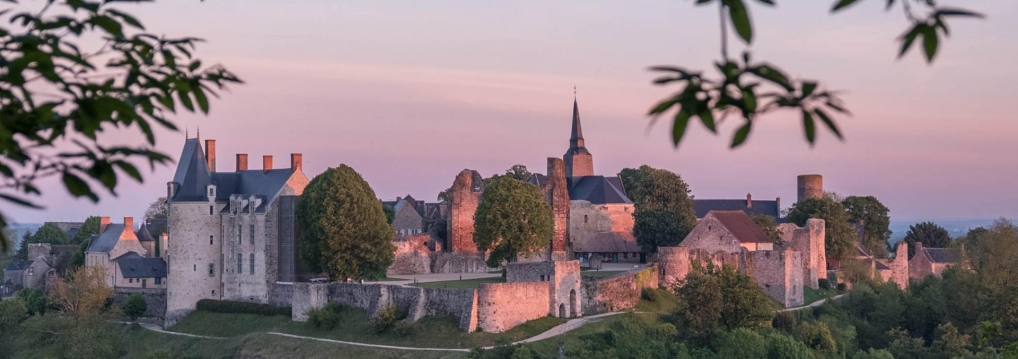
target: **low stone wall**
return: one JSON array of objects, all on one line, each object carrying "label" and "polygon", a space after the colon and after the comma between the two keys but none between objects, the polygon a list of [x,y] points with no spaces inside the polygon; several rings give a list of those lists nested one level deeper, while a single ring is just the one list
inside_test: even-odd
[{"label": "low stone wall", "polygon": [[269,295],[268,297],[270,305],[284,307],[292,306],[292,297],[294,293],[293,283],[275,283],[269,286]]},{"label": "low stone wall", "polygon": [[[380,284],[336,283],[324,284],[327,288],[328,300],[367,311],[370,317],[374,317],[380,311],[390,306],[394,306],[397,310],[407,314],[407,318],[411,321],[416,321],[426,316],[454,316],[460,318],[460,329],[471,332],[477,325],[477,289],[428,289],[416,287]],[[296,301],[299,295],[295,295],[294,313],[298,313]],[[297,288],[296,293],[304,289]]]},{"label": "low stone wall", "polygon": [[581,289],[583,295],[582,306],[583,313],[586,315],[623,310],[633,308],[639,302],[643,288],[658,288],[659,280],[656,265],[646,269],[628,272],[611,277],[595,281],[583,283]]},{"label": "low stone wall", "polygon": [[431,254],[432,260],[431,273],[485,273],[491,270],[485,263],[484,253],[469,253],[447,252],[435,252]]},{"label": "low stone wall", "polygon": [[329,296],[329,289],[326,284],[318,283],[296,283],[292,285],[293,292],[291,308],[291,312],[292,320],[303,322],[308,320],[307,312],[313,309],[321,308],[328,302]]},{"label": "low stone wall", "polygon": [[150,318],[164,318],[166,312],[167,302],[165,289],[131,288],[116,288],[113,303],[120,305],[132,294],[141,294],[145,300],[147,307],[146,311],[143,316]]},{"label": "low stone wall", "polygon": [[520,283],[481,283],[478,292],[477,300],[478,306],[478,327],[485,332],[496,333],[503,332],[523,323],[549,315],[550,284],[546,282],[522,282]]},{"label": "low stone wall", "polygon": [[452,316],[460,318],[459,328],[464,331],[471,332],[477,328],[478,304],[477,289],[451,289],[429,288],[425,290],[425,308],[424,315],[431,316]]}]

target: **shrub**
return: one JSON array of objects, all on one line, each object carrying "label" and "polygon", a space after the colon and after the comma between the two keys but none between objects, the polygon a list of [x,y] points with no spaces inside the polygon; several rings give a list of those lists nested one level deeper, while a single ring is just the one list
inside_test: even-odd
[{"label": "shrub", "polygon": [[380,333],[390,329],[394,326],[397,320],[402,319],[398,309],[394,306],[390,306],[378,312],[378,313],[373,320],[373,327],[376,333]]},{"label": "shrub", "polygon": [[407,319],[403,319],[395,322],[394,332],[397,336],[402,337],[412,336],[412,335],[416,334],[417,328],[415,324],[411,322]]},{"label": "shrub", "polygon": [[831,289],[831,285],[829,280],[825,279],[821,278],[823,279],[818,279],[818,287],[821,289],[826,290]]},{"label": "shrub", "polygon": [[276,315],[291,316],[292,311],[291,307],[279,307],[263,304],[245,302],[227,301],[223,301],[207,299],[202,299],[197,302],[196,310],[218,313],[235,313],[254,314],[270,316]]},{"label": "shrub", "polygon": [[139,317],[143,316],[147,310],[147,304],[143,296],[137,292],[127,297],[121,306],[123,313],[135,321]]},{"label": "shrub", "polygon": [[328,330],[335,328],[341,320],[340,312],[343,310],[343,306],[338,303],[330,302],[324,306],[325,307],[312,309],[308,311],[308,325],[319,329]]},{"label": "shrub", "polygon": [[842,282],[837,284],[837,290],[840,291],[846,291],[847,289],[847,287],[846,283]]},{"label": "shrub", "polygon": [[796,320],[794,316],[791,312],[778,312],[772,322],[772,327],[779,330],[786,332],[792,332],[795,328],[796,324]]},{"label": "shrub", "polygon": [[657,302],[660,298],[660,294],[657,290],[650,288],[643,288],[641,293],[641,297],[646,300],[652,302]]}]

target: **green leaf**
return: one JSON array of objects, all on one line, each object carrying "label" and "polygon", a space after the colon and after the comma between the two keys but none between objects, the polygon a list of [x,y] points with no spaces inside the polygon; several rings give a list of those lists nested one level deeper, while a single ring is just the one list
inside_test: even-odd
[{"label": "green leaf", "polygon": [[939,42],[938,35],[933,27],[929,26],[923,27],[923,42],[924,52],[926,56],[928,63],[932,63],[937,52]]},{"label": "green leaf", "polygon": [[801,112],[803,117],[803,123],[805,135],[808,142],[812,145],[815,141],[815,125],[813,116],[807,111],[804,108]]},{"label": "green leaf", "polygon": [[659,103],[649,111],[648,115],[659,115],[665,112],[679,101],[675,98],[668,98],[670,99],[664,100]]},{"label": "green leaf", "polygon": [[62,178],[64,185],[73,196],[78,197],[88,197],[94,202],[98,202],[98,196],[92,191],[87,183],[79,177],[69,172],[64,172]]},{"label": "green leaf", "polygon": [[35,209],[42,209],[43,207],[37,205],[27,200],[16,197],[9,195],[4,194],[0,194],[0,198],[7,201],[12,202],[18,205]]},{"label": "green leaf", "polygon": [[209,103],[207,98],[203,91],[200,87],[193,87],[192,92],[199,107],[203,114],[208,114],[209,108]]},{"label": "green leaf", "polygon": [[140,173],[135,166],[128,162],[120,160],[122,161],[118,161],[112,162],[124,172],[139,182],[142,182],[142,177]]},{"label": "green leaf", "polygon": [[764,4],[774,6],[775,4],[776,3],[772,0],[756,0]]},{"label": "green leaf", "polygon": [[107,16],[95,16],[88,21],[92,24],[98,26],[104,30],[109,34],[114,37],[123,37],[122,25],[114,19]]},{"label": "green leaf", "polygon": [[905,34],[900,37],[900,39],[902,42],[902,46],[898,56],[900,58],[904,56],[910,48],[918,35],[922,32],[922,28],[925,24],[919,24],[917,23]]},{"label": "green leaf", "polygon": [[815,113],[824,123],[836,136],[840,140],[844,140],[844,139],[839,129],[835,123],[823,110],[818,108],[814,110]]},{"label": "green leaf", "polygon": [[794,91],[794,87],[791,84],[787,76],[781,71],[769,65],[764,64],[749,68],[749,72],[780,86],[789,92]]},{"label": "green leaf", "polygon": [[803,87],[802,91],[803,93],[802,97],[804,98],[808,97],[813,93],[817,86],[817,82],[813,82],[805,81],[807,82],[803,82]]},{"label": "green leaf", "polygon": [[749,120],[742,126],[737,130],[734,136],[730,147],[733,148],[737,147],[743,144],[747,140],[752,128],[752,122],[753,121]]},{"label": "green leaf", "polygon": [[717,133],[717,131],[712,110],[706,103],[702,103],[699,110],[698,116],[703,124],[713,133]]},{"label": "green leaf", "polygon": [[137,19],[130,15],[114,9],[109,9],[108,12],[112,14],[120,17],[123,21],[132,26],[139,29],[144,30],[144,27]]},{"label": "green leaf", "polygon": [[887,0],[885,10],[890,10],[893,6],[895,2],[895,0]]},{"label": "green leaf", "polygon": [[729,0],[724,2],[728,5],[730,18],[735,29],[739,36],[748,44],[752,43],[753,32],[751,22],[749,17],[748,10],[742,0]]},{"label": "green leaf", "polygon": [[831,12],[836,12],[849,6],[857,2],[859,0],[839,0],[834,6],[831,10]]},{"label": "green leaf", "polygon": [[684,107],[676,114],[673,126],[672,135],[673,145],[677,147],[681,141],[688,126],[689,118],[690,120],[691,115]]},{"label": "green leaf", "polygon": [[939,8],[934,12],[933,16],[941,15],[942,16],[952,16],[967,17],[986,18],[983,14],[967,10],[958,8],[946,8]]}]

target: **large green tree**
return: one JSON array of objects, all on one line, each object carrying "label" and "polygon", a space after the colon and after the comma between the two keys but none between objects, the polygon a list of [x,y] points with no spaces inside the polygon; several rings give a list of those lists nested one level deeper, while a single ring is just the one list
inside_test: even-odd
[{"label": "large green tree", "polygon": [[158,219],[164,219],[168,218],[168,205],[166,197],[160,197],[150,203],[145,212],[144,215],[145,218]]},{"label": "large green tree", "polygon": [[99,216],[90,216],[85,220],[83,224],[78,230],[73,239],[72,244],[78,244],[89,241],[93,235],[99,234],[100,227],[101,225]]},{"label": "large green tree", "polygon": [[888,253],[888,241],[892,233],[890,229],[889,209],[873,196],[849,196],[841,202],[848,214],[850,223],[861,223],[864,227],[864,232],[863,245],[870,253],[879,258],[886,258]]},{"label": "large green tree", "polygon": [[826,253],[828,258],[837,260],[842,258],[850,253],[857,239],[856,230],[849,225],[848,215],[841,203],[830,196],[825,196],[820,198],[810,198],[794,204],[790,210],[787,219],[799,226],[804,226],[807,220],[813,218],[823,219],[825,223],[825,230],[826,234],[825,241]]},{"label": "large green tree", "polygon": [[696,216],[689,188],[679,175],[664,169],[657,169],[644,165],[636,169],[630,168],[623,169],[619,175],[629,197],[634,203],[634,225],[633,232],[639,245],[645,253],[656,253],[659,246],[674,246],[680,243],[696,224]]},{"label": "large green tree", "polygon": [[673,316],[676,327],[684,331],[687,336],[704,338],[722,331],[729,331],[739,328],[753,328],[765,323],[770,323],[774,316],[771,300],[752,279],[731,266],[719,267],[710,262],[705,265],[696,262],[688,275],[673,288],[678,299],[678,307]]},{"label": "large green tree", "polygon": [[951,242],[951,238],[949,232],[944,228],[932,222],[922,222],[910,226],[903,239],[907,243],[909,252],[909,259],[915,255],[915,245],[917,242],[922,243],[924,247],[933,248],[946,248],[950,246]]},{"label": "large green tree", "polygon": [[1002,218],[995,221],[991,228],[978,231],[970,231],[966,238],[965,257],[985,287],[997,290],[1014,291],[1018,290],[1018,240],[1018,226],[1007,220]]},{"label": "large green tree", "polygon": [[394,231],[388,224],[382,208],[369,184],[352,168],[344,164],[334,168],[330,168],[310,181],[296,204],[296,218],[301,229],[300,240],[300,257],[306,269],[317,272],[326,272],[333,280],[360,279],[371,279],[384,277],[386,269],[393,262],[395,247],[392,243]]},{"label": "large green tree", "polygon": [[475,228],[473,239],[480,251],[492,251],[487,261],[488,267],[497,267],[504,261],[512,262],[517,260],[520,253],[530,253],[547,247],[553,234],[554,227],[552,211],[538,187],[510,176],[496,176],[486,188],[474,216]]},{"label": "large green tree", "polygon": [[[28,198],[53,189],[39,184],[46,177],[59,177],[63,187],[76,197],[85,197],[95,202],[100,199],[95,188],[103,188],[112,195],[124,176],[140,182],[144,177],[135,165],[146,162],[151,166],[172,161],[168,156],[156,150],[156,128],[175,130],[174,114],[185,112],[208,113],[210,100],[228,84],[241,81],[221,66],[205,64],[195,56],[195,45],[202,40],[190,37],[176,38],[146,32],[141,22],[112,1],[59,0],[19,3],[9,0],[0,15],[0,117],[3,121],[0,141],[0,200],[10,204],[39,208]],[[137,130],[140,137],[131,146],[113,145],[103,131],[115,128]],[[6,241],[0,241],[0,252],[7,249]],[[6,225],[0,212],[0,228]]]}]

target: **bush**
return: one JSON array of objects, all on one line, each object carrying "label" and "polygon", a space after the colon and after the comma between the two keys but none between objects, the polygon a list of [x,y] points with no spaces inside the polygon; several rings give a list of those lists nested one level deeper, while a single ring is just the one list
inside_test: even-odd
[{"label": "bush", "polygon": [[641,297],[646,300],[652,302],[657,302],[660,298],[660,294],[656,289],[648,288],[643,288],[641,293]]},{"label": "bush", "polygon": [[825,279],[821,278],[823,279],[818,279],[818,287],[821,289],[826,290],[831,289],[831,285],[829,280]]},{"label": "bush", "polygon": [[837,290],[840,291],[846,291],[847,289],[847,287],[846,283],[842,282],[837,284]]},{"label": "bush", "polygon": [[279,307],[263,304],[245,302],[227,301],[223,301],[207,299],[202,299],[197,302],[197,310],[216,313],[235,313],[254,314],[270,316],[276,315],[291,316],[292,311],[292,307]]},{"label": "bush", "polygon": [[330,330],[336,327],[342,319],[340,314],[344,307],[338,303],[334,302],[330,302],[323,307],[314,309],[308,311],[308,325],[317,328],[325,330]]},{"label": "bush", "polygon": [[122,312],[133,320],[135,320],[139,317],[143,316],[147,310],[147,304],[143,296],[137,292],[128,296],[121,306]]},{"label": "bush", "polygon": [[786,332],[791,332],[795,330],[796,324],[796,320],[794,316],[791,312],[778,312],[772,322],[772,327],[779,330]]},{"label": "bush", "polygon": [[395,322],[394,332],[397,336],[402,337],[412,336],[412,335],[416,334],[417,328],[415,324],[411,322],[407,319],[403,319]]},{"label": "bush", "polygon": [[373,320],[373,327],[376,333],[380,333],[392,328],[398,320],[405,318],[405,315],[401,315],[395,306],[389,306],[379,312]]}]

